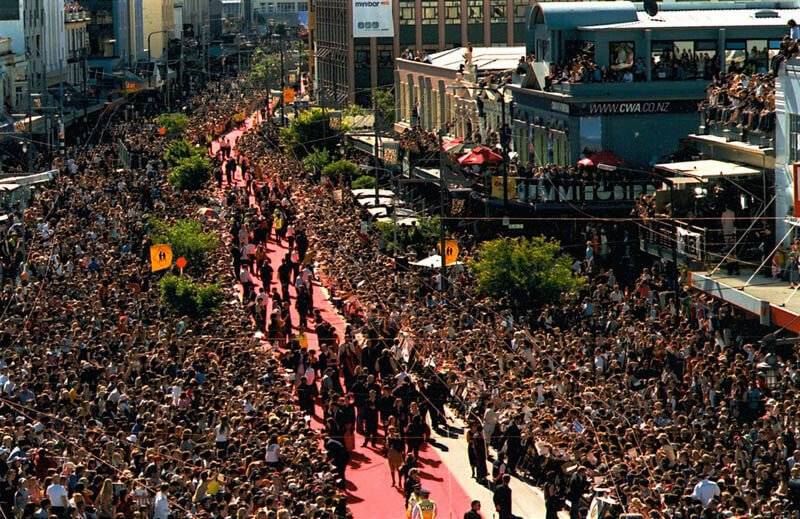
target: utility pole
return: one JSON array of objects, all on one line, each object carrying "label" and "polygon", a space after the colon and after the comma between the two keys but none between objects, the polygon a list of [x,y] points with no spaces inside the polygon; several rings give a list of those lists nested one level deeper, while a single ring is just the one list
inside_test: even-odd
[{"label": "utility pole", "polygon": [[438,147],[439,163],[440,204],[440,262],[442,282],[442,289],[444,290],[447,283],[447,275],[446,256],[445,211],[446,188],[445,173],[445,155],[443,149],[443,144],[444,128],[440,128],[438,132],[438,139],[437,143]]},{"label": "utility pole", "polygon": [[285,98],[284,94],[285,86],[285,70],[284,55],[283,34],[279,34],[280,56],[281,80],[281,91],[280,95],[281,109],[281,125],[286,127],[285,108]]},{"label": "utility pole", "polygon": [[502,150],[503,162],[503,202],[504,216],[508,216],[509,213],[508,208],[509,203],[508,182],[509,153],[508,148],[509,141],[508,128],[506,118],[505,89],[501,94],[498,88],[497,91],[500,97],[501,111],[501,129],[500,138]]},{"label": "utility pole", "polygon": [[372,96],[373,121],[374,135],[374,157],[375,179],[375,207],[379,207],[379,187],[378,183],[379,175],[379,127],[375,89],[373,89]]}]

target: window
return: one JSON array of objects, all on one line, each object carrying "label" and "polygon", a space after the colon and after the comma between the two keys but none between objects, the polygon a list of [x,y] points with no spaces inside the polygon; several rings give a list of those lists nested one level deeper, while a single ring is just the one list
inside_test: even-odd
[{"label": "window", "polygon": [[518,23],[522,23],[526,22],[526,17],[529,5],[529,2],[515,2],[514,7],[514,22]]},{"label": "window", "polygon": [[795,162],[800,160],[800,115],[796,114],[789,114],[789,141],[788,145],[789,151],[789,162]]},{"label": "window", "polygon": [[400,24],[407,25],[416,25],[415,10],[415,4],[412,2],[401,2],[400,7],[400,11],[399,16]]},{"label": "window", "polygon": [[735,72],[743,70],[744,68],[747,56],[747,52],[746,48],[747,42],[741,40],[739,41],[726,41],[725,54],[725,60],[726,68],[731,72]]},{"label": "window", "polygon": [[297,5],[297,10],[300,11],[308,11],[308,3],[306,2],[298,2]]},{"label": "window", "polygon": [[615,71],[627,69],[633,67],[635,56],[635,46],[633,42],[610,42],[610,51],[609,56],[610,68]]},{"label": "window", "polygon": [[444,4],[445,12],[445,18],[448,23],[460,23],[461,16],[460,7],[460,0],[445,0]]},{"label": "window", "polygon": [[483,20],[483,0],[468,0],[468,11],[469,23],[481,23]]},{"label": "window", "polygon": [[491,18],[492,22],[506,22],[506,2],[503,0],[492,0],[491,7]]},{"label": "window", "polygon": [[747,40],[747,53],[746,66],[750,72],[761,73],[767,72],[769,67],[769,59],[768,40]]},{"label": "window", "polygon": [[421,2],[422,12],[422,18],[421,22],[425,25],[438,24],[438,0],[424,0]]},{"label": "window", "polygon": [[378,67],[393,68],[393,57],[391,49],[378,49]]},{"label": "window", "polygon": [[292,2],[278,2],[277,5],[278,12],[282,13],[293,12],[295,9],[295,4]]}]

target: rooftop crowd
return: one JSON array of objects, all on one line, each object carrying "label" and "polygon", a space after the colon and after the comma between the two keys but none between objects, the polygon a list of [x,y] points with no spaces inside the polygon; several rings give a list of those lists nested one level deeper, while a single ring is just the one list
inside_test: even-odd
[{"label": "rooftop crowd", "polygon": [[[346,508],[327,457],[284,384],[282,368],[255,337],[247,315],[238,304],[225,302],[215,314],[200,320],[174,314],[160,302],[157,281],[162,273],[150,273],[148,216],[164,219],[193,218],[200,207],[219,206],[219,194],[210,188],[196,194],[176,193],[166,181],[161,157],[165,144],[150,121],[136,118],[128,122],[110,119],[107,132],[96,145],[67,150],[71,157],[53,186],[39,190],[30,207],[9,217],[0,234],[0,277],[2,281],[0,338],[0,512],[6,518],[279,518],[346,517]],[[211,103],[216,108],[192,117],[192,128],[203,128],[211,116],[216,124],[267,93],[253,92],[247,100],[226,94],[235,88],[229,79],[193,103]],[[226,248],[221,246],[206,258],[207,269],[190,265],[187,272],[207,282],[220,281],[227,300],[237,301],[231,282]],[[142,155],[141,168],[120,169],[111,138],[125,140],[133,152]],[[206,229],[223,234],[228,231],[225,220],[208,219]]]},{"label": "rooftop crowd", "polygon": [[[765,332],[734,309],[715,300],[672,287],[660,262],[631,275],[632,281],[625,284],[612,269],[619,244],[588,241],[585,254],[576,259],[575,272],[589,277],[585,288],[538,309],[517,309],[508,301],[493,301],[476,293],[467,267],[451,268],[448,282],[435,272],[409,271],[378,251],[377,237],[365,232],[351,205],[310,183],[298,164],[253,132],[247,138],[247,151],[275,183],[289,191],[295,217],[308,232],[316,272],[336,297],[353,303],[344,307],[351,331],[328,346],[329,383],[339,374],[346,384],[329,388],[322,401],[332,404],[327,428],[346,443],[349,428],[364,426],[369,437],[380,436],[379,428],[404,439],[386,444],[390,467],[399,462],[392,450],[413,454],[426,431],[414,417],[429,415],[434,428],[440,425],[445,401],[469,423],[467,452],[476,478],[502,484],[502,471],[523,475],[544,488],[549,518],[568,500],[575,503],[595,485],[629,512],[649,517],[775,517],[800,508],[800,451],[798,447],[798,361],[792,349],[761,338]],[[492,446],[504,456],[499,470],[487,470],[487,454]],[[470,238],[462,235],[463,262],[475,252]],[[300,387],[297,398],[309,406],[307,389]],[[375,405],[368,388],[374,389],[379,400]],[[352,394],[352,402],[338,396]]]}]

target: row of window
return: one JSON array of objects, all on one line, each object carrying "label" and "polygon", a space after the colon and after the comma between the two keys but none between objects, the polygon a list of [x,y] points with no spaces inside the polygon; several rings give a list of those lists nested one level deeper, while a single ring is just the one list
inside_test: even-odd
[{"label": "row of window", "polygon": [[[439,2],[435,0],[422,0],[421,5],[420,22],[424,25],[438,24],[439,14]],[[467,19],[469,23],[484,23],[484,0],[467,0]],[[508,22],[507,4],[505,0],[490,0],[490,18],[492,22]],[[444,0],[444,17],[447,22],[461,22],[461,0]],[[416,25],[415,6],[414,2],[401,1],[399,13],[400,23],[404,25]],[[514,5],[514,22],[521,23],[525,21],[525,17],[528,7],[528,3],[515,0]]]}]

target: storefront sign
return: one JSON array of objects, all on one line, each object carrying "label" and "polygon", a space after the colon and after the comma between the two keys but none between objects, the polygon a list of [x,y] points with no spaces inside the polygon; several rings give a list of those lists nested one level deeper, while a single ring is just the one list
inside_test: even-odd
[{"label": "storefront sign", "polygon": [[392,10],[392,4],[391,0],[353,0],[353,37],[394,37],[394,32]]},{"label": "storefront sign", "polygon": [[702,245],[702,235],[699,233],[690,231],[680,227],[676,227],[677,233],[677,252],[683,256],[695,259],[701,259]]},{"label": "storefront sign", "polygon": [[[646,182],[623,182],[615,183],[609,182],[590,184],[579,182],[569,182],[547,181],[541,183],[537,180],[518,180],[517,185],[517,196],[520,201],[529,203],[550,202],[578,202],[587,204],[601,202],[617,202],[622,201],[633,202],[643,194],[656,192],[656,185]],[[493,181],[493,192],[495,187]]]}]

